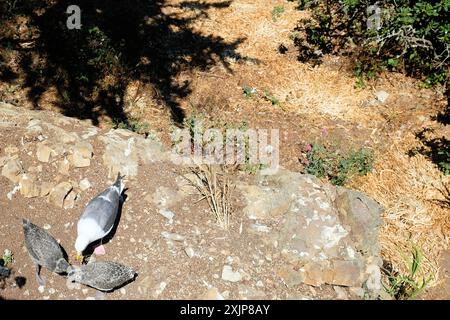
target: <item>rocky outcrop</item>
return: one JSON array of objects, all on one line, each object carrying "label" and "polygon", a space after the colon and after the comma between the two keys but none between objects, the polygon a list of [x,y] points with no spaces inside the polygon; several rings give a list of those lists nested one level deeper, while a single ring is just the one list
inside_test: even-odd
[{"label": "rocky outcrop", "polygon": [[[274,174],[264,174],[263,170],[254,180],[236,183],[238,193],[243,202],[242,220],[240,224],[240,235],[244,224],[248,234],[257,239],[252,245],[258,246],[262,243],[273,252],[254,259],[254,265],[239,265],[239,259],[228,258],[220,263],[214,278],[224,282],[228,289],[220,292],[215,284],[195,297],[226,300],[231,290],[235,289],[234,297],[245,299],[261,299],[267,297],[262,280],[255,281],[255,286],[250,285],[252,267],[268,264],[276,277],[287,287],[334,285],[341,298],[347,295],[340,287],[349,287],[355,292],[376,296],[381,288],[380,279],[381,260],[378,239],[378,230],[382,208],[373,200],[359,192],[326,184],[315,177],[280,169]],[[6,178],[2,183],[9,184],[12,191],[0,194],[11,202],[22,198],[42,198],[51,206],[65,210],[82,207],[89,200],[84,196],[94,188],[96,179],[114,179],[119,171],[141,188],[142,168],[152,168],[151,173],[165,178],[166,172],[159,172],[159,168],[175,171],[176,165],[170,162],[170,153],[164,150],[161,143],[123,129],[113,130],[98,129],[85,122],[55,114],[23,110],[6,104],[0,104],[0,131],[7,130],[14,133],[16,145],[6,145],[0,152],[1,175]],[[152,192],[141,191],[137,194],[133,194],[137,188],[131,189],[131,193],[143,207],[146,224],[150,214],[147,208],[152,208],[152,219],[160,219],[162,228],[155,232],[156,236],[165,243],[171,255],[180,247],[183,259],[194,261],[207,256],[208,263],[217,259],[202,252],[202,247],[206,243],[203,239],[195,246],[192,237],[203,237],[197,227],[190,233],[178,233],[175,229],[181,224],[180,219],[195,220],[199,214],[186,214],[190,210],[183,201],[197,191],[187,181],[196,178],[177,175],[169,185],[152,185]],[[139,283],[138,292],[156,298],[165,292],[166,281],[155,281],[146,274]],[[135,213],[130,209],[122,218],[129,223]],[[177,205],[182,208],[177,211],[170,208]],[[147,257],[140,253],[143,261],[147,262]],[[229,255],[228,250],[223,249],[224,255]],[[82,198],[84,203],[76,204]],[[258,279],[264,279],[262,275],[258,275]],[[129,241],[136,242],[133,236]],[[103,187],[107,181],[101,181]],[[213,239],[223,239],[218,236]]]},{"label": "rocky outcrop", "polygon": [[325,184],[313,176],[295,173],[280,169],[277,174],[265,176],[259,175],[255,185],[239,185],[247,204],[244,211],[250,219],[256,220],[252,227],[251,231],[260,233],[264,240],[270,242],[281,254],[287,264],[277,272],[289,287],[304,283],[315,286],[326,284],[353,287],[367,287],[374,295],[381,289],[380,276],[381,261],[378,240],[378,228],[381,222],[380,215],[382,208],[374,201],[361,193],[343,188]]}]

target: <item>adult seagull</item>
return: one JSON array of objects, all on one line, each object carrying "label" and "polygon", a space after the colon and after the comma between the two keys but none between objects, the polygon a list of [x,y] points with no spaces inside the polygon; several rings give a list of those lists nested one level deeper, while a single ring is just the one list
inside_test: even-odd
[{"label": "adult seagull", "polygon": [[92,199],[87,205],[77,224],[77,238],[75,244],[75,248],[77,252],[77,260],[82,262],[83,258],[82,253],[90,243],[103,238],[111,231],[113,227],[118,214],[121,197],[124,188],[123,177],[118,173],[117,179],[114,184]]}]

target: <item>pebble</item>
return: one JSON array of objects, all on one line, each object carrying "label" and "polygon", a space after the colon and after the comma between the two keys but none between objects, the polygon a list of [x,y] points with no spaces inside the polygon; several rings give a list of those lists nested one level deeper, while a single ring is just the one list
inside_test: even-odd
[{"label": "pebble", "polygon": [[42,227],[46,230],[52,229],[50,228],[52,227],[48,224],[46,224]]},{"label": "pebble", "polygon": [[82,289],[82,292],[85,296],[88,292],[88,289]]},{"label": "pebble", "polygon": [[175,233],[171,233],[164,231],[160,233],[164,238],[176,241],[184,241],[185,237],[181,235]]},{"label": "pebble", "polygon": [[232,267],[228,265],[224,265],[222,272],[222,280],[228,281],[231,282],[239,282],[242,278],[241,274],[238,271],[234,272],[232,271]]},{"label": "pebble", "polygon": [[121,294],[124,295],[126,294],[126,289],[125,288],[121,288],[120,291]]},{"label": "pebble", "polygon": [[42,293],[44,292],[45,288],[44,286],[39,286],[38,289],[39,292]]},{"label": "pebble", "polygon": [[173,221],[173,219],[175,215],[173,212],[164,208],[160,208],[162,209],[159,209],[159,214],[160,214],[164,217],[169,220],[169,224],[171,224]]},{"label": "pebble", "polygon": [[184,250],[186,254],[189,258],[192,258],[195,254],[194,250],[190,247],[186,247]]},{"label": "pebble", "polygon": [[57,291],[53,288],[51,288],[47,291],[51,294],[53,294]]}]

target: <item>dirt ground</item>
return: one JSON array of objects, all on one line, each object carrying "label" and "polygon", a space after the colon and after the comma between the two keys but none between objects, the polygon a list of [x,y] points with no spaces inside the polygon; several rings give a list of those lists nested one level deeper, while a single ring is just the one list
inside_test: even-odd
[{"label": "dirt ground", "polygon": [[[237,47],[238,56],[230,56],[205,70],[187,70],[177,75],[177,82],[189,81],[191,93],[177,101],[188,117],[203,114],[211,124],[223,127],[227,125],[239,126],[244,123],[251,128],[280,129],[281,165],[291,170],[301,171],[305,168],[299,160],[306,144],[323,139],[354,148],[365,146],[374,149],[376,161],[373,173],[350,182],[349,186],[369,194],[385,207],[384,222],[380,236],[383,258],[395,264],[398,269],[405,270],[401,251],[407,252],[411,241],[421,246],[425,256],[424,269],[439,281],[446,277],[440,254],[449,248],[450,215],[448,209],[431,201],[445,197],[440,191],[450,184],[448,177],[444,177],[426,154],[407,155],[411,151],[424,145],[413,134],[426,128],[431,130],[427,139],[443,136],[448,137],[448,127],[436,121],[435,115],[447,104],[440,89],[421,89],[419,81],[396,73],[383,74],[363,89],[355,87],[355,78],[348,57],[327,56],[320,66],[312,67],[297,60],[297,49],[293,46],[290,36],[299,19],[308,13],[296,10],[295,3],[278,0],[234,0],[227,6],[209,6],[190,26],[201,34],[219,37],[228,42],[244,39]],[[149,263],[144,265],[153,282],[147,286],[152,289],[164,280],[168,286],[158,298],[192,298],[204,292],[206,288],[200,279],[211,272],[220,273],[218,261],[209,261],[209,268],[204,268],[205,259],[193,263],[184,256],[176,259],[166,257],[171,252],[165,243],[152,242],[163,228],[164,220],[156,213],[148,218],[127,219],[127,215],[151,209],[134,197],[142,193],[150,194],[156,185],[169,183],[177,173],[170,168],[157,167],[155,171],[169,170],[163,180],[154,182],[151,169],[145,176],[148,180],[131,185],[126,204],[125,222],[109,245],[119,246],[120,250],[106,248],[108,257],[127,263],[127,254],[137,255],[145,245]],[[33,210],[37,224],[51,224],[50,230],[57,238],[62,239],[67,250],[72,250],[74,221],[81,209],[59,210],[39,201],[14,202],[14,208],[5,197],[1,197],[2,219],[1,227],[2,247],[14,247],[17,261],[28,261],[15,272],[33,283],[32,268],[26,255],[15,243],[21,240],[20,230],[12,227],[15,216]],[[177,207],[173,210],[180,213],[172,227],[174,232],[187,235],[194,245],[206,244],[218,259],[234,254],[241,259],[249,259],[247,244],[239,242],[239,234],[231,233],[229,242],[222,241],[224,235],[211,226],[206,214],[199,214]],[[169,129],[174,124],[169,110],[160,106],[157,92],[152,85],[133,81],[126,88],[125,111],[132,117],[147,122],[165,144],[170,147]],[[165,14],[186,17],[201,9],[183,7],[184,0],[166,1],[162,9]],[[63,282],[45,273],[56,293],[43,295],[50,298],[80,298],[78,293],[67,290]],[[266,286],[267,298],[283,299],[297,294],[281,287],[274,277]],[[92,195],[104,187],[105,173],[93,165],[87,174],[94,177]],[[56,111],[54,88],[49,88],[39,103],[41,108]],[[13,290],[5,293],[4,298],[42,298],[42,294],[30,288],[27,295]],[[183,279],[184,286],[178,286],[178,276],[185,267],[197,271],[195,278]],[[9,96],[16,97],[18,104],[33,107],[24,97],[24,91],[17,87]],[[388,101],[376,105],[369,105],[379,90],[389,92]],[[138,281],[126,288],[126,298],[140,298]],[[324,288],[311,296],[325,298],[333,298],[334,291]],[[425,293],[424,298],[449,298],[448,291]],[[284,11],[276,21],[272,20],[271,9],[283,5]],[[245,86],[255,88],[259,94],[248,98],[242,93]],[[275,105],[262,97],[264,92],[269,92],[281,102]],[[15,144],[13,133],[0,142],[2,148],[9,144]],[[251,247],[251,252],[265,257],[265,248]],[[0,190],[9,189],[7,181],[0,177]],[[109,127],[111,119],[100,118],[100,126]],[[280,44],[287,46],[287,52],[283,54],[278,51]],[[112,294],[111,298],[121,298],[124,294],[118,291]],[[9,90],[10,84],[0,83],[0,89]],[[136,235],[135,242],[130,243],[129,232]],[[239,293],[231,291],[230,298],[239,298]],[[151,189],[143,189],[142,185],[149,185]],[[83,296],[93,296],[89,290]],[[210,4],[222,1],[203,1]],[[166,277],[156,281],[163,273]]]}]

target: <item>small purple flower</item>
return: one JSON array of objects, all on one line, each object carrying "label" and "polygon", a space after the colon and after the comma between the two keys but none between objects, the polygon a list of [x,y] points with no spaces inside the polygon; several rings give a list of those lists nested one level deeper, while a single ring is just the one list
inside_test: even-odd
[{"label": "small purple flower", "polygon": [[312,151],[312,145],[311,144],[307,144],[305,147],[305,151],[308,152]]},{"label": "small purple flower", "polygon": [[328,129],[324,127],[321,132],[323,136],[327,136],[328,134]]}]

